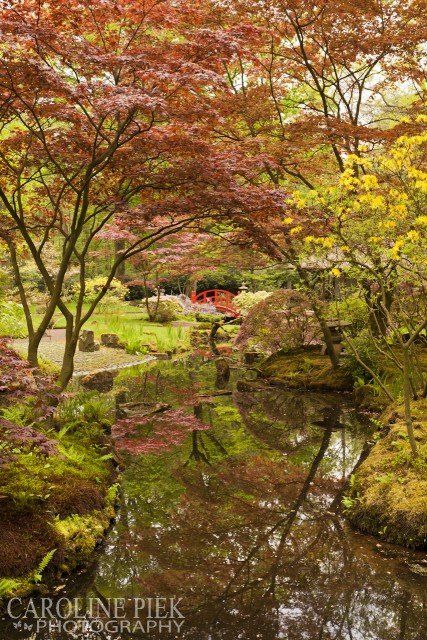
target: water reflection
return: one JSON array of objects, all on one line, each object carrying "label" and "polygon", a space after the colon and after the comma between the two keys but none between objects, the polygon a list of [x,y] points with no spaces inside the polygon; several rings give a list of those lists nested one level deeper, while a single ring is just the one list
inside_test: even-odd
[{"label": "water reflection", "polygon": [[[123,376],[117,381],[119,388],[128,387],[127,400],[186,404],[196,416],[212,426],[208,431],[193,431],[186,445],[159,455],[138,456],[129,466],[123,478],[124,499],[120,516],[96,562],[84,574],[70,581],[65,592],[70,597],[179,597],[186,618],[179,635],[153,630],[149,638],[177,637],[192,640],[282,639],[291,640],[424,640],[427,634],[425,578],[412,575],[405,564],[406,553],[390,558],[390,548],[350,530],[339,515],[343,485],[363,453],[367,430],[345,398],[322,394],[272,390],[251,394],[215,395],[216,368],[207,366],[186,366],[164,363],[161,369],[146,371],[135,377]],[[146,636],[123,633],[104,637],[126,638]],[[8,623],[6,637],[19,638]],[[40,634],[39,639],[70,637]]]}]

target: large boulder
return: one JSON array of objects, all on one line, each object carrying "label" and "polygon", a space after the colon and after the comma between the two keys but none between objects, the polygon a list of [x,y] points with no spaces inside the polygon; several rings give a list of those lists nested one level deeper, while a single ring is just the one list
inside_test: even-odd
[{"label": "large boulder", "polygon": [[81,384],[85,390],[91,391],[92,390],[96,390],[102,392],[107,392],[111,391],[113,387],[114,379],[116,372],[110,371],[100,371],[89,374],[85,376],[81,379]]},{"label": "large boulder", "polygon": [[100,346],[98,343],[95,343],[94,336],[94,332],[89,330],[83,330],[79,338],[79,351],[84,352],[94,352],[99,350]]}]

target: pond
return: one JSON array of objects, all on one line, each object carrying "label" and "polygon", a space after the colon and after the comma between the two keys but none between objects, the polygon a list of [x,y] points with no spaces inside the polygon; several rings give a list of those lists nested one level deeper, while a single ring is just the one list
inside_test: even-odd
[{"label": "pond", "polygon": [[353,409],[350,396],[276,389],[242,393],[235,391],[233,376],[228,386],[215,384],[215,370],[211,362],[191,359],[177,362],[163,362],[120,372],[115,382],[119,400],[160,402],[187,408],[210,428],[189,432],[182,444],[155,447],[140,455],[129,457],[123,475],[121,509],[104,545],[98,551],[91,565],[59,586],[51,611],[74,602],[76,610],[64,624],[64,612],[40,623],[42,598],[33,599],[39,621],[37,630],[30,611],[24,621],[19,607],[0,621],[0,639],[29,638],[36,640],[71,639],[181,638],[187,640],[277,640],[423,640],[427,637],[426,578],[426,554],[402,550],[351,530],[342,516],[342,494],[355,466],[366,453],[366,443],[372,435],[372,423]]}]

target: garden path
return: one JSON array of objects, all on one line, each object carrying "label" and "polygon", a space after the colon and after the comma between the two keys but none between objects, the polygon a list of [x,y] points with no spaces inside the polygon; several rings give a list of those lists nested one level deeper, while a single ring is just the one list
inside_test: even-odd
[{"label": "garden path", "polygon": [[[101,346],[99,351],[90,353],[86,353],[77,351],[75,358],[75,370],[74,375],[81,375],[84,373],[100,370],[120,368],[137,364],[152,359],[152,356],[142,355],[132,355],[127,353],[123,350],[107,348]],[[56,329],[51,332],[56,334],[50,338],[46,336],[41,342],[39,352],[41,356],[57,365],[61,365],[64,350],[65,340],[65,330],[61,329]],[[28,339],[18,339],[13,341],[13,347],[20,353],[25,355],[28,345]],[[58,332],[64,332],[64,337]]]}]

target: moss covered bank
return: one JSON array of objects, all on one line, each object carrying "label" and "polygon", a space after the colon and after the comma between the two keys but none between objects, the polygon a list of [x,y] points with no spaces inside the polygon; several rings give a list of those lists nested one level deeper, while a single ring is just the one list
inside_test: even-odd
[{"label": "moss covered bank", "polygon": [[15,595],[27,595],[33,591],[45,589],[44,582],[55,579],[86,562],[100,542],[114,515],[118,492],[117,475],[112,460],[110,439],[107,434],[109,423],[104,419],[100,422],[86,420],[82,414],[81,419],[65,425],[59,431],[36,425],[28,426],[2,419],[0,442],[0,496],[2,516],[0,520],[0,536],[2,551],[0,555],[0,600]]},{"label": "moss covered bank", "polygon": [[385,425],[375,446],[352,478],[350,488],[344,502],[347,516],[354,525],[364,532],[382,537],[385,541],[415,548],[427,548],[427,400],[421,400],[413,403],[414,429],[419,451],[418,457],[412,457],[401,407],[390,407],[381,418],[381,422]]}]

